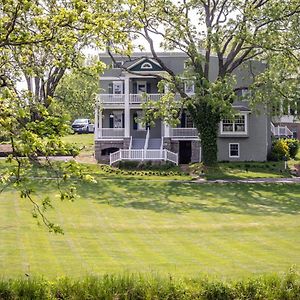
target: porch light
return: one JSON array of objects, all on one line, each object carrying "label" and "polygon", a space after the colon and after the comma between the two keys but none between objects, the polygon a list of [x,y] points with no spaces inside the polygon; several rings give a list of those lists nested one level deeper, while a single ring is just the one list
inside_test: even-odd
[{"label": "porch light", "polygon": [[114,118],[114,114],[112,112],[109,116],[109,118]]}]

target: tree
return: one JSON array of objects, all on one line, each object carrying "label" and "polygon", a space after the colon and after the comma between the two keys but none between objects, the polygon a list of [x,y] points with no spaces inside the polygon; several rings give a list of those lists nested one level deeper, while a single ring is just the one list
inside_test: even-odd
[{"label": "tree", "polygon": [[[157,60],[168,75],[163,78],[169,85],[169,98],[177,92],[182,96],[183,106],[187,108],[201,136],[203,162],[207,165],[215,164],[217,160],[217,139],[218,125],[221,119],[233,115],[232,103],[235,99],[235,70],[242,65],[250,64],[254,59],[264,62],[272,57],[275,61],[280,60],[281,55],[292,54],[296,49],[290,33],[298,34],[297,23],[299,19],[300,7],[299,1],[293,0],[282,1],[277,0],[184,0],[175,2],[170,0],[146,0],[133,7],[130,15],[141,23],[142,30],[132,30],[133,37],[143,37],[150,47],[153,58]],[[154,41],[162,37],[161,47],[166,50],[178,50],[183,52],[188,56],[189,71],[178,77],[159,57]],[[191,97],[184,92],[183,85],[183,77],[195,81],[195,95]],[[209,77],[211,65],[211,54],[217,55],[218,61],[218,75],[213,80]],[[156,117],[169,118],[170,114],[166,106],[164,110],[160,104],[160,110],[150,110]],[[261,88],[262,83],[260,79],[260,84],[253,84],[252,88]],[[283,47],[277,47],[279,43]],[[171,103],[162,99],[166,103]]]},{"label": "tree", "polygon": [[94,115],[95,96],[99,91],[99,73],[97,69],[93,70],[90,68],[86,68],[82,68],[73,70],[69,73],[64,76],[59,85],[56,91],[55,96],[60,106],[62,106],[62,111],[67,112],[73,120],[77,118],[83,117],[92,119]]},{"label": "tree", "polygon": [[[56,177],[61,199],[73,199],[76,191],[73,184],[66,189],[60,184],[72,176],[83,179],[92,179],[83,174],[79,165],[74,162],[58,164],[54,164],[47,158],[52,155],[71,153],[75,151],[61,141],[60,137],[68,132],[68,126],[65,118],[57,107],[55,99],[55,92],[66,71],[78,67],[82,57],[82,50],[88,42],[102,48],[110,41],[124,42],[126,37],[122,32],[122,28],[126,23],[122,19],[121,1],[106,1],[100,0],[94,1],[86,0],[0,0],[0,132],[7,136],[13,148],[13,153],[8,158],[8,162],[14,162],[13,167],[2,173],[0,178],[4,187],[12,185],[20,191],[22,197],[27,199],[32,203],[34,216],[40,218],[50,231],[61,232],[61,228],[48,220],[45,214],[46,209],[52,206],[51,201],[48,197],[41,199],[34,199],[34,192],[28,183],[29,179],[27,170],[33,166],[41,164],[37,157],[43,154],[46,158],[44,165]],[[27,88],[24,92],[17,89],[17,82],[26,78]],[[102,69],[102,65],[97,63],[95,67],[98,71]]]}]

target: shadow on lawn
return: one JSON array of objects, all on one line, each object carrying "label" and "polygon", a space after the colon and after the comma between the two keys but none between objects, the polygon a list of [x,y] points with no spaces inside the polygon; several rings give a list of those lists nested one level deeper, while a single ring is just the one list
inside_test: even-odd
[{"label": "shadow on lawn", "polygon": [[161,182],[130,180],[119,180],[113,181],[107,180],[103,180],[96,184],[84,184],[78,186],[78,192],[84,198],[88,198],[99,204],[107,204],[116,207],[131,208],[141,210],[150,210],[158,213],[162,212],[171,213],[185,213],[194,210],[206,212],[246,214],[257,215],[292,214],[300,214],[300,185],[274,184],[199,184],[168,182],[163,183]]}]

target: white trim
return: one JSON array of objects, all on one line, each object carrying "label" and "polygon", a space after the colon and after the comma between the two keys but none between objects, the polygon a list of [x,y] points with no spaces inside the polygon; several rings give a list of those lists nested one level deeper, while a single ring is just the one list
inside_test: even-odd
[{"label": "white trim", "polygon": [[[155,76],[147,75],[150,74],[166,74],[166,71],[154,71],[148,70],[146,71],[146,70],[144,71],[131,71],[135,73],[134,74],[130,74],[132,75],[127,77],[134,78],[158,78]],[[144,73],[147,72],[147,73],[148,74],[144,75],[141,74],[146,74]],[[125,71],[124,74],[126,74]],[[142,75],[138,75],[140,74]]]},{"label": "white trim", "polygon": [[[240,143],[229,143],[229,158],[240,158]],[[238,155],[236,156],[232,156],[231,153],[231,145],[238,145]]]},{"label": "white trim", "polygon": [[[116,80],[118,81],[113,81],[112,84],[112,94],[115,95],[123,95],[124,85],[124,81],[120,80]],[[117,90],[121,91],[119,92],[121,93],[116,93]],[[117,88],[119,87],[120,89]]]},{"label": "white trim", "polygon": [[120,81],[124,81],[124,77],[118,77],[106,76],[108,77],[103,76],[98,80],[103,81],[107,81],[105,80],[110,81],[114,81],[112,80]]},{"label": "white trim", "polygon": [[156,64],[158,66],[162,69],[162,68],[159,63],[152,59],[147,57],[144,57],[140,59],[133,64],[127,68],[129,70],[139,64],[146,60],[148,60],[152,63]]},{"label": "white trim", "polygon": [[221,120],[220,125],[220,134],[223,135],[248,135],[248,113],[245,113],[244,112],[234,115],[237,116],[241,115],[245,117],[245,131],[235,131],[235,121],[232,121],[233,129],[233,131],[223,131],[223,120]]}]

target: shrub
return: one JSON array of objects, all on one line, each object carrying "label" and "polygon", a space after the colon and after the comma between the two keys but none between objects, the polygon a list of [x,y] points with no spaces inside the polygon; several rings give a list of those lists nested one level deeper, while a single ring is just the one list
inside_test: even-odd
[{"label": "shrub", "polygon": [[205,278],[189,279],[169,277],[162,277],[150,275],[132,274],[106,275],[99,277],[89,276],[83,277],[79,280],[66,277],[60,278],[51,282],[41,278],[15,279],[6,280],[0,278],[0,299],[35,299],[39,300],[48,299],[120,299],[133,299],[166,299],[170,300],[181,299],[185,300],[194,299],[212,300],[241,299],[300,299],[300,276],[295,270],[291,269],[288,273],[282,276],[276,275],[257,277],[246,279],[240,279],[236,281],[225,281],[214,279]]},{"label": "shrub", "polygon": [[289,158],[289,149],[288,142],[284,139],[280,139],[273,142],[271,154],[269,156],[269,160],[275,161],[279,161],[284,159],[285,158]]},{"label": "shrub", "polygon": [[287,139],[286,141],[288,145],[289,151],[289,156],[294,159],[296,156],[298,152],[299,148],[299,141],[296,139]]}]

